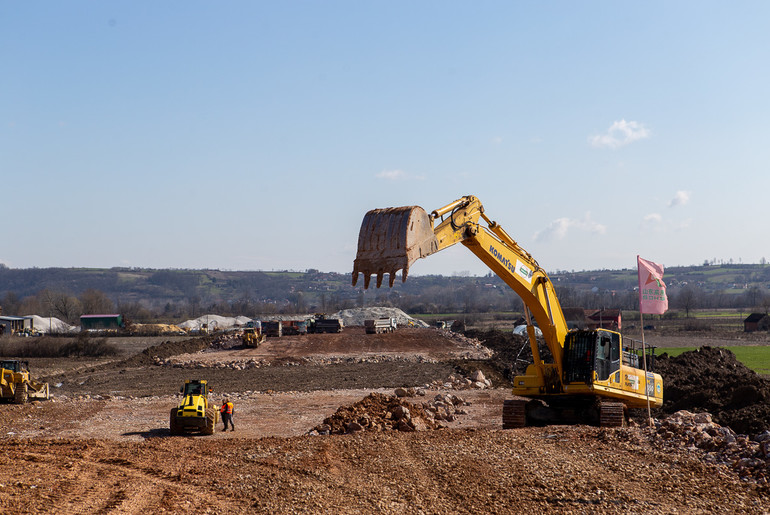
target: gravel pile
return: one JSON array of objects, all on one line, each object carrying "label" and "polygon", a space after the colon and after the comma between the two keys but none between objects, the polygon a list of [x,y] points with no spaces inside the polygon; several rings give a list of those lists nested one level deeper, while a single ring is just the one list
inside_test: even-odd
[{"label": "gravel pile", "polygon": [[413,318],[398,308],[384,307],[369,307],[367,308],[359,308],[342,310],[333,314],[332,317],[342,319],[345,326],[363,326],[365,320],[369,319],[386,318],[396,318],[398,326],[407,326],[412,325],[418,327],[430,327],[427,323]]}]

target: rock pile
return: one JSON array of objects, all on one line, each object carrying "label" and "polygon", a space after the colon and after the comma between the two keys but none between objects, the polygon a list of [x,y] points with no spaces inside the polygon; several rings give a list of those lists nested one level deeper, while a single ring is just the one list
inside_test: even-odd
[{"label": "rock pile", "polygon": [[405,397],[425,395],[424,390],[408,389],[397,389],[394,396],[373,392],[351,406],[342,406],[336,412],[310,431],[313,435],[348,434],[363,431],[419,431],[439,429],[443,427],[441,421],[454,421],[457,415],[461,415],[466,413],[462,407],[468,405],[463,399],[454,395],[439,394],[431,401],[418,403],[406,401]]},{"label": "rock pile", "polygon": [[740,477],[767,486],[770,478],[770,430],[757,435],[752,439],[745,435],[736,434],[733,430],[713,422],[711,414],[703,412],[697,413],[681,410],[663,420],[655,420],[655,428],[645,428],[655,446],[671,449],[685,447],[690,450],[702,453],[703,461],[717,465],[725,465],[737,472]]}]

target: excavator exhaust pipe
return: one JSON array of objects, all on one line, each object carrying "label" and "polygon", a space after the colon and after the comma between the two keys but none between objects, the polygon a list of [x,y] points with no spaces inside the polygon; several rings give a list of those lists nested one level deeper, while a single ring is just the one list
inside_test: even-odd
[{"label": "excavator exhaust pipe", "polygon": [[364,274],[364,289],[368,288],[372,274],[377,276],[376,287],[380,287],[385,273],[389,273],[389,287],[393,286],[397,271],[402,269],[402,281],[406,281],[409,267],[417,260],[438,251],[438,243],[433,231],[432,219],[422,207],[414,206],[370,210],[365,216],[360,229],[357,254],[353,264],[352,285],[356,285],[359,273]]}]

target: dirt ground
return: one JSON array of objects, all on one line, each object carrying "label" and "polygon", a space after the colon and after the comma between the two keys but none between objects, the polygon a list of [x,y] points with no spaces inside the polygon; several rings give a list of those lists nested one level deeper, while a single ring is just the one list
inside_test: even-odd
[{"label": "dirt ground", "polygon": [[[770,493],[765,483],[743,478],[730,465],[710,463],[692,445],[664,445],[652,430],[640,427],[613,429],[573,426],[500,430],[502,401],[510,396],[503,369],[478,342],[432,329],[400,329],[394,334],[368,335],[354,326],[343,333],[272,338],[257,349],[234,348],[231,340],[196,340],[154,338],[121,340],[122,355],[112,359],[29,360],[36,376],[50,381],[53,400],[22,405],[0,404],[0,512],[37,513],[255,513],[443,513],[551,511],[565,513],[698,513],[728,510],[737,513],[770,513]],[[448,393],[463,397],[466,405],[455,420],[441,422],[442,429],[408,432],[394,430],[323,436],[309,432],[342,407],[352,405],[373,392],[391,396],[397,387],[415,387],[425,394],[409,399],[414,403]],[[178,388],[186,378],[209,379],[217,404],[226,395],[236,403],[235,432],[171,437],[168,428],[168,410],[179,402]],[[482,368],[491,380],[493,388],[458,390],[448,378],[471,372]]]}]

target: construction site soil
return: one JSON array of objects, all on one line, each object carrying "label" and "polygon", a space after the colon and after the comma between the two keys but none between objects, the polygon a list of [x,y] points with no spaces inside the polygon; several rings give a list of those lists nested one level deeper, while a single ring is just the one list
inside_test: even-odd
[{"label": "construction site soil", "polygon": [[[29,359],[34,375],[51,383],[52,400],[20,405],[0,404],[0,512],[35,513],[278,513],[520,513],[525,511],[572,513],[701,513],[705,512],[770,513],[770,429],[768,381],[745,369],[728,350],[711,347],[656,361],[664,380],[666,402],[648,428],[645,413],[633,413],[639,422],[617,430],[574,425],[501,430],[502,401],[510,396],[510,378],[525,367],[529,345],[511,334],[492,331],[461,336],[444,330],[404,328],[390,334],[367,335],[361,327],[348,327],[342,333],[271,338],[256,349],[242,347],[230,337],[115,339],[123,353],[117,358]],[[227,396],[235,402],[235,432],[170,436],[168,411],[179,402],[178,387],[190,377],[209,380],[216,404]],[[678,410],[712,413],[714,419],[702,414],[689,415]],[[479,369],[487,383],[475,381]],[[455,405],[451,413],[439,406]]]}]

